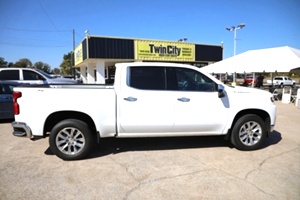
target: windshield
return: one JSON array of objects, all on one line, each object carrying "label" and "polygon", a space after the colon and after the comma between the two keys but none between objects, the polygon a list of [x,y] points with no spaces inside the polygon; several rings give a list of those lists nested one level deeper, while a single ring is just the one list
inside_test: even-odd
[{"label": "windshield", "polygon": [[47,73],[41,70],[37,69],[38,72],[42,74],[49,79],[54,79],[54,77],[53,77]]}]

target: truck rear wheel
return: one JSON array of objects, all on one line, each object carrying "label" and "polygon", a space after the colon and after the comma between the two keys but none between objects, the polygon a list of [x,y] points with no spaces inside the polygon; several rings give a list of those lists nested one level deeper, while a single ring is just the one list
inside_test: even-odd
[{"label": "truck rear wheel", "polygon": [[256,115],[252,114],[248,114],[243,116],[239,119],[236,122],[233,127],[231,137],[231,142],[237,149],[242,150],[254,150],[259,149],[264,142],[266,138],[267,133],[266,128],[262,119]]},{"label": "truck rear wheel", "polygon": [[74,119],[67,119],[60,122],[54,126],[50,133],[49,142],[50,148],[55,155],[64,160],[76,160],[81,159],[87,156],[92,148],[94,142],[92,133],[86,123],[82,121]]}]

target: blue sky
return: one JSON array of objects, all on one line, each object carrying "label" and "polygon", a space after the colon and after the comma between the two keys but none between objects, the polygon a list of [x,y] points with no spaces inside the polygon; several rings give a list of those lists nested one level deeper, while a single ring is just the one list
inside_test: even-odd
[{"label": "blue sky", "polygon": [[92,35],[132,38],[140,38],[160,40],[176,41],[181,38],[188,38],[188,42],[200,44],[206,44],[219,45],[224,42],[224,59],[233,56],[233,42],[234,34],[225,29],[229,26],[236,26],[243,22],[247,25],[237,32],[236,54],[242,53],[249,50],[285,46],[300,49],[300,0],[212,0],[208,1],[196,0],[90,0],[83,1],[73,0],[0,0],[0,56],[9,62],[15,62],[22,58],[28,58],[34,63],[40,61],[47,63],[53,68],[59,67],[63,59],[63,55],[73,50],[73,41],[72,30],[75,29],[75,47],[83,40],[86,29]]}]

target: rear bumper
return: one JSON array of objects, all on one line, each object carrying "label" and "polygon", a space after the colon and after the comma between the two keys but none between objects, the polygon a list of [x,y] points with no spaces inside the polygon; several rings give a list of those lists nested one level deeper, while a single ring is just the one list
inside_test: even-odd
[{"label": "rear bumper", "polygon": [[275,125],[271,125],[270,128],[270,133],[274,131]]},{"label": "rear bumper", "polygon": [[20,122],[12,122],[12,124],[11,124],[13,128],[13,135],[19,137],[33,138],[32,132],[30,128],[26,123]]}]

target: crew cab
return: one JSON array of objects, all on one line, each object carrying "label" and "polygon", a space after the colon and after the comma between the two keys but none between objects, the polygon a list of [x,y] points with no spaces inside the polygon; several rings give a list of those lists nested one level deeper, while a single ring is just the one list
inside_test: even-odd
[{"label": "crew cab", "polygon": [[271,93],[259,89],[227,86],[209,74],[196,67],[184,64],[145,62],[133,62],[131,63],[120,63],[116,64],[115,80],[113,85],[51,85],[28,87],[28,86],[14,88],[14,98],[15,120],[12,124],[13,130],[13,135],[32,139],[49,136],[49,145],[53,153],[65,160],[73,160],[85,158],[91,150],[95,142],[107,137],[126,138],[140,137],[203,136],[225,136],[239,150],[255,150],[261,148],[267,136],[274,129],[276,118],[276,106]]},{"label": "crew cab", "polygon": [[295,81],[290,78],[291,77],[283,76],[276,76],[273,78],[273,82],[272,80],[267,80],[267,84],[270,85],[274,84],[272,85],[280,87],[287,86],[295,86]]}]

